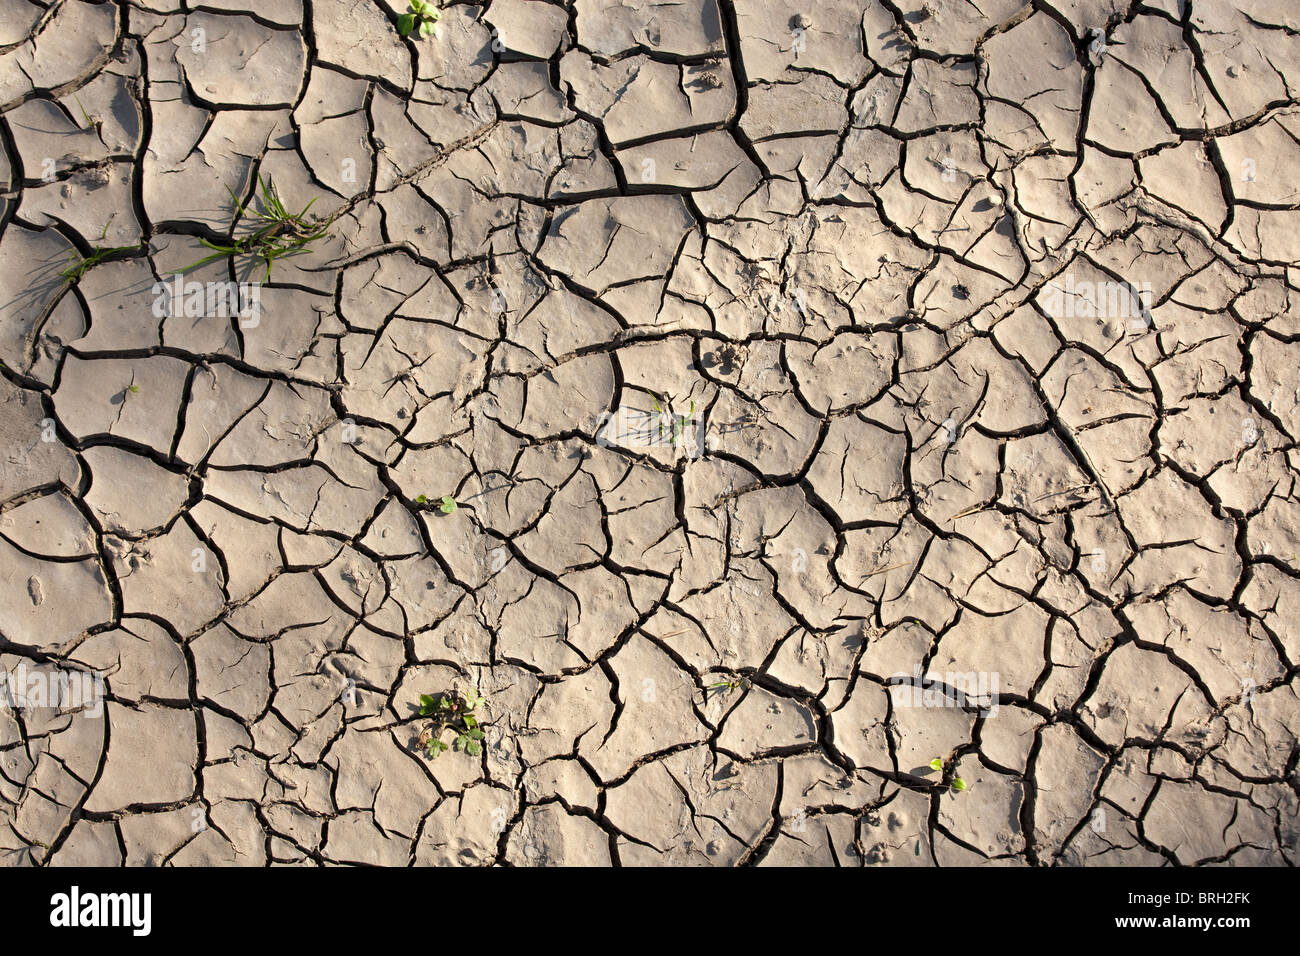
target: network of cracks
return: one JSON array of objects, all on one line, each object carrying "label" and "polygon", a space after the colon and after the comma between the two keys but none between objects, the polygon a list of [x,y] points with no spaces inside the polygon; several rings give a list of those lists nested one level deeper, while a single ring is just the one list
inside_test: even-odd
[{"label": "network of cracks", "polygon": [[[817,0],[589,0],[447,4],[433,37],[399,37],[396,0],[0,0],[0,844],[7,865],[382,864],[1294,865],[1300,833],[1300,461],[1300,99],[1300,10],[1277,0]],[[249,235],[271,195],[327,228],[274,264],[211,252]],[[482,744],[429,756],[421,697],[481,692]]]}]

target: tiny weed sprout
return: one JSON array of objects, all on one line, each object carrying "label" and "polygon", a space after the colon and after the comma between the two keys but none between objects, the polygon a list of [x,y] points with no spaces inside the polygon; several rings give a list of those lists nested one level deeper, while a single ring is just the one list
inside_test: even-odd
[{"label": "tiny weed sprout", "polygon": [[671,403],[654,392],[646,389],[647,393],[650,397],[652,407],[657,419],[658,440],[662,441],[664,437],[666,424],[671,437],[671,442],[674,446],[679,445],[684,434],[686,425],[691,421],[694,415],[696,406],[693,399],[690,403],[687,414],[681,414],[673,410]]},{"label": "tiny weed sprout", "polygon": [[[463,694],[454,689],[450,694],[420,695],[419,715],[431,720],[419,734],[418,741],[430,759],[434,759],[450,748],[474,756],[481,754],[484,735],[478,718],[474,712],[484,704],[486,700],[472,687]],[[449,736],[453,738],[449,746],[445,739]]]},{"label": "tiny weed sprout", "polygon": [[716,692],[722,694],[749,686],[749,680],[742,678],[738,679],[722,681],[705,686],[706,696],[710,692]]},{"label": "tiny weed sprout", "polygon": [[[69,264],[60,274],[67,284],[71,285],[77,282],[92,268],[116,256],[141,249],[142,245],[138,244],[129,246],[107,247],[97,245],[93,247],[89,255],[83,257],[74,250],[69,259]],[[106,223],[99,239],[101,240],[106,236],[110,223]]]},{"label": "tiny weed sprout", "polygon": [[418,34],[422,39],[433,34],[435,25],[441,14],[432,3],[427,0],[410,0],[407,13],[399,16],[397,29],[399,34],[405,37],[418,30]]},{"label": "tiny weed sprout", "polygon": [[[266,266],[266,281],[270,282],[272,266],[278,260],[309,251],[312,244],[326,235],[333,223],[333,217],[322,219],[306,215],[317,200],[313,199],[297,213],[291,212],[283,203],[273,183],[269,185],[258,175],[259,209],[252,210],[251,218],[264,224],[251,233],[225,244],[200,239],[200,244],[215,251],[180,271],[186,272],[219,259],[250,256],[261,259]],[[236,209],[235,228],[248,211],[231,189],[227,187]]]},{"label": "tiny weed sprout", "polygon": [[79,98],[74,95],[74,99],[83,118],[84,122],[83,130],[98,130],[102,124],[97,120],[93,119],[86,110]]},{"label": "tiny weed sprout", "polygon": [[[951,789],[955,792],[962,792],[968,789],[967,783],[961,777],[954,777],[951,783]],[[944,771],[944,765],[941,758],[935,758],[928,764],[931,769],[942,774]]]},{"label": "tiny weed sprout", "polygon": [[132,384],[128,386],[128,391],[133,394],[140,392],[140,388],[137,384]]},{"label": "tiny weed sprout", "polygon": [[[437,508],[442,514],[447,515],[454,513],[459,507],[457,502],[453,496],[448,495],[444,495],[437,501]],[[428,496],[424,494],[420,494],[415,499],[416,503],[421,505],[430,503]]]}]

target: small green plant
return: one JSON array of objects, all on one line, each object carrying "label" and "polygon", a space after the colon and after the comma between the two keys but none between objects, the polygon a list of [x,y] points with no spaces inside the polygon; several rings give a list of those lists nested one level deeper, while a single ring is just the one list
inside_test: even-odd
[{"label": "small green plant", "polygon": [[[326,235],[333,224],[334,216],[323,219],[307,216],[316,199],[312,200],[295,214],[284,205],[273,183],[269,185],[258,175],[259,208],[251,211],[251,218],[264,223],[251,233],[225,244],[200,239],[200,244],[215,251],[180,271],[185,272],[220,259],[246,255],[261,259],[266,265],[266,280],[270,281],[272,266],[276,261],[309,251],[312,244]],[[236,226],[249,212],[232,190],[226,187],[236,207]]]},{"label": "small green plant", "polygon": [[646,390],[650,397],[652,406],[658,420],[657,431],[657,438],[662,442],[665,431],[665,418],[671,438],[671,443],[675,446],[680,444],[686,425],[693,419],[696,407],[693,399],[690,403],[688,413],[684,415],[675,412],[668,401],[660,399],[659,395],[652,391]]},{"label": "small green plant", "polygon": [[[454,689],[450,694],[432,695],[420,695],[419,716],[431,718],[431,722],[420,733],[418,741],[430,759],[434,759],[450,748],[477,757],[482,751],[482,742],[484,735],[475,711],[486,702],[476,689],[471,688],[462,694]],[[444,738],[455,735],[449,747]]]},{"label": "small green plant", "polygon": [[[954,777],[951,783],[951,787],[953,791],[958,792],[966,791],[969,787],[961,777]],[[944,764],[941,758],[935,758],[930,762],[929,767],[933,770],[941,774],[944,772]]]},{"label": "small green plant", "polygon": [[81,128],[86,131],[93,130],[98,131],[102,124],[101,121],[92,118],[85,108],[78,97],[74,95],[74,99],[83,118],[85,125]]},{"label": "small green plant", "polygon": [[410,0],[407,13],[399,16],[397,28],[400,35],[405,37],[418,30],[418,34],[421,38],[425,38],[433,34],[435,25],[441,15],[439,10],[428,0]]},{"label": "small green plant", "polygon": [[725,694],[733,690],[744,688],[749,686],[749,681],[743,677],[738,679],[728,680],[718,682],[705,686],[706,698],[710,692],[715,692],[719,694]]},{"label": "small green plant", "polygon": [[[67,284],[71,285],[80,280],[90,269],[115,256],[143,248],[141,244],[127,246],[109,247],[95,245],[88,256],[82,256],[74,250],[69,259],[69,264],[60,274]],[[105,225],[98,240],[103,240],[111,223],[111,216],[109,221]]]},{"label": "small green plant", "polygon": [[120,404],[124,406],[132,395],[141,393],[141,387],[134,382],[134,377],[133,375],[131,381],[123,388],[121,392],[114,396],[112,400],[113,404]]},{"label": "small green plant", "polygon": [[[440,512],[444,514],[453,514],[459,507],[457,502],[453,496],[445,495],[439,499],[437,507]],[[428,504],[430,500],[426,495],[422,494],[417,496],[415,500],[419,504]]]}]

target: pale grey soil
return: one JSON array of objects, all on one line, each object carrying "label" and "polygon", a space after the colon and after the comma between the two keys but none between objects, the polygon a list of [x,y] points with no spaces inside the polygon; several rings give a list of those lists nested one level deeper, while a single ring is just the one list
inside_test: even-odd
[{"label": "pale grey soil", "polygon": [[[0,667],[11,684],[0,717],[0,856],[9,865],[70,864],[1269,864],[1297,863],[1300,653],[1300,7],[1288,0],[869,0],[497,1],[446,6],[436,37],[400,39],[396,0],[0,0]],[[294,208],[337,218],[310,253],[278,264],[242,317],[160,286],[232,233],[236,195],[254,209],[259,174]],[[484,753],[420,754],[419,697],[458,686],[486,695]],[[257,264],[241,258],[191,269],[189,282],[262,281]],[[124,247],[68,284],[59,272],[94,246]]]}]

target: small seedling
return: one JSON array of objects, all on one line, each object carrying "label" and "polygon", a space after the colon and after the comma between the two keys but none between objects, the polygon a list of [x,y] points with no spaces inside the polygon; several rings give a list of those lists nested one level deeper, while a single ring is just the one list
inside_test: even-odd
[{"label": "small seedling", "polygon": [[[454,497],[447,495],[443,495],[439,500],[437,507],[440,512],[444,514],[452,514],[459,508],[458,504]],[[415,501],[419,504],[429,504],[430,500],[425,494],[421,494],[416,497]]]},{"label": "small seedling", "polygon": [[749,686],[749,681],[743,678],[731,680],[723,681],[705,686],[706,696],[709,692],[714,691],[725,694],[732,690],[737,690]]},{"label": "small seedling", "polygon": [[[434,695],[420,695],[419,716],[431,718],[431,723],[421,731],[418,741],[430,759],[434,759],[447,750],[452,749],[474,756],[481,754],[484,735],[474,711],[484,704],[485,700],[476,689],[471,688],[462,694],[454,689],[450,694]],[[449,732],[455,735],[451,747],[442,739]]]},{"label": "small seedling", "polygon": [[121,401],[124,405],[131,395],[139,394],[141,390],[140,386],[134,382],[134,376],[133,374],[131,380],[121,393]]},{"label": "small seedling", "polygon": [[70,258],[68,267],[63,270],[60,274],[69,285],[78,281],[92,268],[117,254],[136,250],[140,246],[106,247],[95,246],[89,255],[83,257],[74,252]]},{"label": "small seedling", "polygon": [[655,392],[646,390],[650,397],[652,406],[658,421],[658,438],[662,441],[664,434],[664,418],[668,419],[668,426],[671,436],[671,441],[674,446],[679,445],[687,423],[691,421],[695,412],[695,401],[691,400],[688,413],[683,415],[672,410],[670,403],[665,400],[661,402],[660,398]]},{"label": "small seedling", "polygon": [[[311,244],[325,236],[334,222],[334,217],[323,219],[306,215],[317,200],[313,199],[297,213],[290,212],[281,199],[273,183],[269,185],[258,175],[260,209],[251,211],[251,217],[265,224],[248,234],[225,245],[200,238],[200,244],[215,252],[184,268],[183,273],[216,260],[244,255],[253,256],[262,260],[266,267],[266,280],[270,282],[272,266],[278,260],[310,251]],[[227,187],[236,208],[235,226],[246,214],[247,210],[232,190]]]},{"label": "small seedling", "polygon": [[435,25],[441,15],[439,10],[428,0],[410,0],[407,13],[399,16],[397,29],[399,34],[405,37],[418,30],[418,34],[421,38],[425,38],[433,34]]},{"label": "small seedling", "polygon": [[[953,791],[958,792],[966,791],[969,787],[961,777],[954,777],[951,783],[951,787]],[[929,767],[933,770],[942,774],[944,770],[944,765],[941,758],[935,758],[930,762]]]},{"label": "small seedling", "polygon": [[74,95],[74,99],[85,122],[84,130],[98,130],[101,125],[100,121],[93,119],[89,114],[77,96]]},{"label": "small seedling", "polygon": [[[93,246],[89,255],[83,257],[74,250],[69,259],[69,264],[60,274],[67,284],[71,285],[80,280],[90,269],[115,256],[123,253],[135,251],[142,248],[141,244],[127,246],[115,247]],[[99,239],[102,240],[106,236],[112,217],[110,221],[106,223]]]}]

